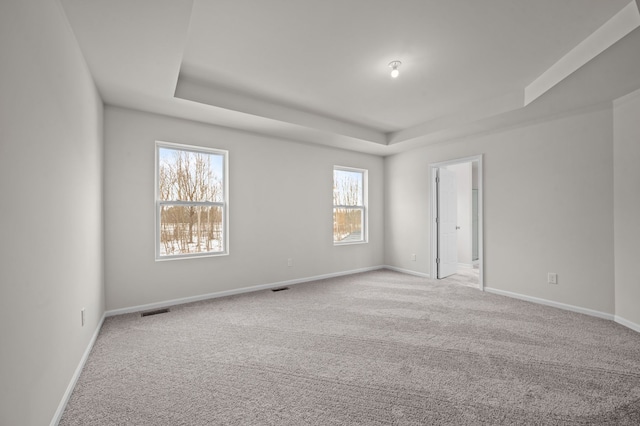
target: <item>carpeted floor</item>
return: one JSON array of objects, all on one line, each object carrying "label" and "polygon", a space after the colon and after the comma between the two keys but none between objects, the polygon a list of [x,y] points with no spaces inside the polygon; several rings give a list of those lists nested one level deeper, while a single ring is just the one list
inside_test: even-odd
[{"label": "carpeted floor", "polygon": [[458,284],[472,287],[478,289],[480,288],[479,269],[475,268],[458,268],[457,273],[446,278],[443,282],[448,283]]},{"label": "carpeted floor", "polygon": [[143,318],[134,314],[107,318],[63,416],[61,425],[302,425],[546,424],[640,424],[640,334],[612,322],[478,291],[468,286],[383,270],[298,285],[281,292],[265,291],[173,307],[169,313]]}]

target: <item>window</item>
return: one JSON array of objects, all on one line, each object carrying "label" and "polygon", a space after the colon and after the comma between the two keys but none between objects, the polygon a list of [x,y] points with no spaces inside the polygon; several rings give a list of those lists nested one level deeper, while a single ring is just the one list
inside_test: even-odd
[{"label": "window", "polygon": [[228,252],[228,211],[227,193],[228,184],[227,173],[228,155],[226,151],[160,142],[156,143],[156,260],[188,257],[222,255]]},{"label": "window", "polygon": [[366,210],[367,198],[366,188],[367,176],[367,170],[357,169],[335,166],[334,168],[333,191],[333,239],[335,244],[363,243],[367,241],[366,222],[367,214]]}]

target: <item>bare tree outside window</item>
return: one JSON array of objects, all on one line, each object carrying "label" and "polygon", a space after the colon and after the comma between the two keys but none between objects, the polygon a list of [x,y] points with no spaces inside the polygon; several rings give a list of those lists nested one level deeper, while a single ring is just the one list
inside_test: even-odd
[{"label": "bare tree outside window", "polygon": [[365,242],[365,191],[365,181],[366,171],[362,170],[334,167],[334,174],[333,201],[333,235],[334,243],[344,243]]},{"label": "bare tree outside window", "polygon": [[225,195],[225,168],[226,152],[213,150],[181,149],[177,146],[166,144],[158,144],[157,151],[158,216],[159,220],[157,257],[169,257],[187,255],[219,254],[225,252]]}]

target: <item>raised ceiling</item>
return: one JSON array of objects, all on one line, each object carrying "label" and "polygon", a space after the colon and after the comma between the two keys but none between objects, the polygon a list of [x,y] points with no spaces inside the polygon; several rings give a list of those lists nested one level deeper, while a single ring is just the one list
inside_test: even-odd
[{"label": "raised ceiling", "polygon": [[[437,0],[349,0],[215,0],[61,0],[105,103],[155,112],[305,142],[318,143],[382,155],[386,155],[419,146],[611,100],[640,86],[640,14],[636,1],[622,0]],[[391,79],[387,64],[394,59],[402,61],[400,78]]]}]

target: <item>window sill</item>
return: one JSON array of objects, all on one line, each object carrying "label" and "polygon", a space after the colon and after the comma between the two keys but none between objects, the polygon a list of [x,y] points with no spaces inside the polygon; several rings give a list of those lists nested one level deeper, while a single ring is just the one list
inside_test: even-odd
[{"label": "window sill", "polygon": [[226,256],[230,254],[227,252],[221,252],[219,253],[213,253],[199,254],[201,255],[195,254],[180,255],[170,256],[156,257],[155,260],[157,262],[161,262],[179,260],[191,259],[208,258]]},{"label": "window sill", "polygon": [[368,244],[368,241],[352,241],[348,242],[334,242],[333,245],[336,246],[347,246],[351,245]]}]

